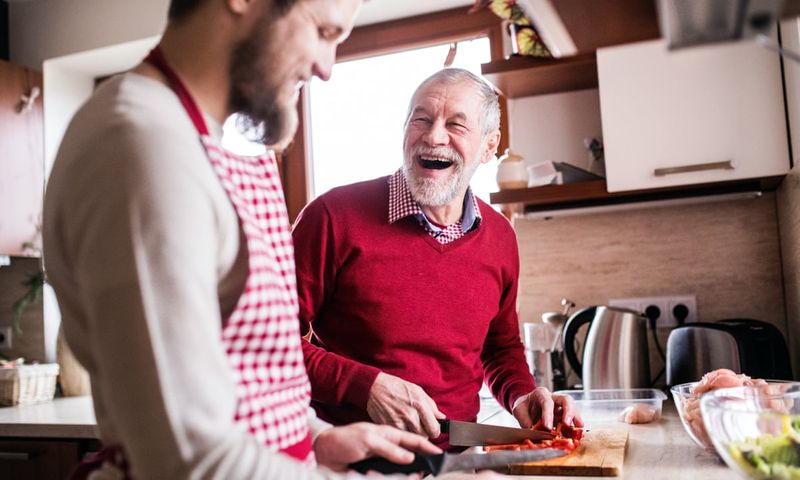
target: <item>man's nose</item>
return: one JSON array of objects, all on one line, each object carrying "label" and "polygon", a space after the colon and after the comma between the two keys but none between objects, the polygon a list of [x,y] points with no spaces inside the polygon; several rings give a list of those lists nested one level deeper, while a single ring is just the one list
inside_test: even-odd
[{"label": "man's nose", "polygon": [[434,121],[426,132],[424,140],[431,146],[445,145],[449,143],[449,137],[443,121]]},{"label": "man's nose", "polygon": [[326,81],[330,79],[332,73],[332,69],[335,62],[336,54],[336,45],[330,46],[323,46],[315,62],[314,63],[312,73],[324,81]]}]

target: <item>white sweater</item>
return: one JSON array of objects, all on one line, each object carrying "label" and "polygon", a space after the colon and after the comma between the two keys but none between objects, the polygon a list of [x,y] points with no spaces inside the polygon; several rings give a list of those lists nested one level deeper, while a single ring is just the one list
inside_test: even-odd
[{"label": "white sweater", "polygon": [[[326,470],[312,470],[293,459],[267,450],[233,421],[236,402],[234,383],[220,338],[223,321],[234,308],[247,274],[247,262],[236,214],[207,159],[195,129],[173,91],[156,81],[136,74],[127,74],[107,81],[75,116],[64,138],[48,184],[44,212],[44,244],[47,273],[58,297],[65,335],[76,356],[91,374],[95,411],[103,442],[107,445],[122,444],[132,467],[134,478],[305,479],[337,477]],[[327,427],[309,411],[312,433]]]}]

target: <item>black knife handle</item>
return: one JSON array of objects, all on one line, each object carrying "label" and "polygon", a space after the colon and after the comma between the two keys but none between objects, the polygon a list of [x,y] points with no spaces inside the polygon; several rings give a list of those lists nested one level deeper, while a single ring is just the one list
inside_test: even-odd
[{"label": "black knife handle", "polygon": [[450,421],[447,419],[439,419],[438,422],[440,426],[440,433],[443,434],[449,434],[450,426]]},{"label": "black knife handle", "polygon": [[407,464],[398,464],[381,457],[373,457],[357,462],[348,465],[349,468],[360,473],[365,473],[372,471],[388,474],[399,473],[412,474],[410,473],[437,474],[440,470],[444,460],[444,455],[431,455],[415,454],[414,462]]}]

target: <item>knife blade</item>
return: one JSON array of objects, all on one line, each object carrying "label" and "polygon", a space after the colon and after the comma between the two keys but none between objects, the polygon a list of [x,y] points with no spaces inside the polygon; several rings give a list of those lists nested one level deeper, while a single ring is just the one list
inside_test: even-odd
[{"label": "knife blade", "polygon": [[449,445],[460,446],[477,446],[522,443],[526,438],[535,441],[554,439],[555,435],[549,432],[527,429],[488,425],[452,420],[439,420],[441,427],[442,433],[449,433]]},{"label": "knife blade", "polygon": [[539,461],[563,456],[567,453],[561,449],[545,449],[510,451],[502,451],[487,453],[467,454],[445,453],[436,455],[416,454],[413,462],[409,464],[397,464],[383,458],[375,457],[350,464],[349,468],[361,473],[372,471],[386,474],[399,473],[418,473],[438,475],[449,472],[457,471],[489,469],[507,466],[511,464]]}]

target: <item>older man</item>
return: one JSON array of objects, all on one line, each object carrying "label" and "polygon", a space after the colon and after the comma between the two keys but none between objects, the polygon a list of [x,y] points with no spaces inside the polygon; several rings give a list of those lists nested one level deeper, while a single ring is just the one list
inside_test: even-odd
[{"label": "older man", "polygon": [[423,437],[369,422],[335,429],[309,414],[310,387],[303,363],[298,323],[292,243],[274,155],[246,159],[225,151],[220,143],[222,121],[234,111],[245,115],[253,132],[267,145],[284,145],[296,130],[295,107],[299,86],[314,75],[328,79],[338,44],[348,35],[361,0],[172,0],[166,30],[158,47],[133,71],[105,82],[75,116],[61,145],[48,186],[44,217],[45,251],[49,276],[59,300],[67,340],[90,374],[96,415],[105,449],[77,473],[99,478],[339,479],[331,471],[313,469],[314,460],[335,470],[374,454],[407,464],[414,457],[408,450],[439,451]]},{"label": "older man", "polygon": [[500,136],[498,99],[493,89],[478,77],[463,69],[445,69],[424,80],[412,97],[405,126],[404,165],[394,175],[331,190],[308,205],[298,219],[294,231],[302,330],[311,337],[302,347],[313,388],[312,403],[320,417],[339,425],[367,419],[436,437],[440,434],[438,418],[475,421],[479,406],[478,391],[485,380],[495,396],[526,428],[538,420],[552,427],[555,409],[567,423],[581,423],[568,399],[536,387],[528,371],[518,333],[516,303],[519,263],[515,233],[507,220],[473,195],[468,184],[478,166],[494,157]]}]

